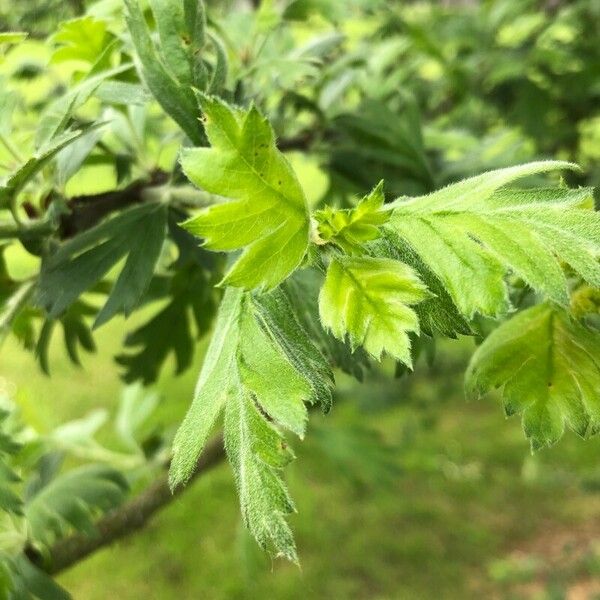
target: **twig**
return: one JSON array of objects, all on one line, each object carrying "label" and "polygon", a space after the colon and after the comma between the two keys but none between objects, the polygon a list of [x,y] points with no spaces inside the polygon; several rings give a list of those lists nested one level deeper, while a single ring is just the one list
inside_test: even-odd
[{"label": "twig", "polygon": [[[77,533],[59,540],[50,548],[49,559],[45,559],[32,547],[25,552],[29,559],[51,575],[55,575],[74,565],[100,549],[126,537],[144,527],[154,514],[174,500],[187,487],[180,487],[173,494],[169,487],[167,474],[166,473],[143,492],[133,499],[101,518],[96,525],[97,535],[92,537]],[[198,461],[196,469],[190,482],[219,464],[225,456],[222,437],[219,436],[207,445]]]}]

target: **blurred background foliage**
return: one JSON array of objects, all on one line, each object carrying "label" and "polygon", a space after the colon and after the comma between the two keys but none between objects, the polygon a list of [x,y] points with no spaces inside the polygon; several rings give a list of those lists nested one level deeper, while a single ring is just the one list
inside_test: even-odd
[{"label": "blurred background foliage", "polygon": [[[461,340],[424,348],[415,373],[394,379],[391,363],[367,372],[363,385],[339,374],[338,401],[331,416],[315,416],[306,442],[295,446],[301,460],[291,468],[289,483],[300,511],[293,519],[303,568],[272,562],[261,555],[240,525],[233,483],[227,469],[221,467],[200,480],[141,533],[98,554],[61,576],[60,581],[77,598],[398,598],[593,598],[600,594],[600,439],[584,443],[570,434],[556,447],[531,456],[517,420],[504,421],[500,407],[490,400],[466,404],[460,379],[474,341]],[[228,54],[231,81],[241,82],[230,93],[253,97],[267,112],[314,205],[325,199],[343,205],[384,178],[388,197],[422,193],[477,172],[537,158],[559,158],[579,162],[583,173],[568,175],[570,184],[600,185],[600,3],[590,0],[459,0],[409,2],[313,0],[213,1],[207,2]],[[147,321],[146,308],[126,323],[120,316],[98,331],[92,343],[77,318],[62,325],[85,351],[98,347],[95,357],[81,356],[82,369],[69,362],[59,338],[49,336],[41,353],[33,332],[5,340],[0,365],[0,399],[17,407],[21,420],[43,437],[69,446],[71,462],[92,457],[129,468],[134,487],[146,484],[156,470],[138,457],[163,457],[167,441],[187,407],[205,343],[200,341],[190,360],[194,368],[175,378],[170,358],[142,355],[149,381],[159,374],[152,393],[135,386],[123,389],[113,358],[124,334]],[[119,31],[121,0],[0,0],[0,31],[27,31],[27,41],[0,49],[0,80],[18,93],[1,97],[0,131],[26,146],[41,106],[91,69],[91,64]],[[175,128],[152,103],[148,109],[133,101],[126,109],[101,108],[118,112],[119,122],[85,159],[80,172],[64,172],[65,197],[109,191],[140,169],[172,167],[178,146]],[[11,278],[25,278],[35,259],[11,248]],[[79,38],[59,23],[86,13],[91,17]],[[90,62],[69,60],[69,44],[89,48]],[[50,381],[21,348],[22,343],[35,349],[42,366],[53,373]],[[81,114],[96,118],[100,108],[92,102]]]}]

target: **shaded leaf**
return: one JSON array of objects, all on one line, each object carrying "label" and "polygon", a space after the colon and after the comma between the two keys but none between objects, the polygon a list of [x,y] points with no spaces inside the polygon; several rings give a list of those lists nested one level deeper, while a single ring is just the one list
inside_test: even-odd
[{"label": "shaded leaf", "polygon": [[600,385],[600,336],[574,320],[566,312],[545,303],[523,311],[494,330],[474,353],[466,374],[466,386],[471,395],[480,395],[500,386],[505,411],[507,415],[522,413],[523,427],[534,449],[551,445],[559,439],[567,426],[584,438],[600,429],[600,402],[598,396]]}]

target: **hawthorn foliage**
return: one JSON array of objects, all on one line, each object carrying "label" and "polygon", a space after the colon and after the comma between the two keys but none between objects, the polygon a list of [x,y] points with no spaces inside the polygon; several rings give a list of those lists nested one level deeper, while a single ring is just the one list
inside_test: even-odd
[{"label": "hawthorn foliage", "polygon": [[[44,558],[54,543],[74,530],[93,534],[95,517],[121,504],[130,486],[132,468],[154,472],[170,458],[170,484],[175,490],[192,478],[207,441],[222,422],[225,449],[235,478],[243,520],[259,545],[296,562],[295,540],[285,517],[296,509],[283,480],[283,469],[294,457],[289,438],[305,436],[311,407],[332,409],[335,368],[360,376],[363,369],[387,356],[403,370],[412,369],[415,347],[437,337],[473,336],[480,342],[466,373],[466,390],[475,397],[499,388],[506,414],[518,413],[534,450],[555,443],[567,427],[586,438],[600,429],[600,339],[594,317],[600,285],[600,217],[594,208],[593,188],[550,179],[557,172],[576,182],[582,171],[571,161],[543,160],[498,168],[460,179],[448,166],[437,175],[420,126],[416,101],[384,86],[389,76],[383,51],[398,14],[382,25],[379,70],[359,42],[345,51],[343,35],[331,33],[298,47],[288,23],[308,18],[308,3],[292,2],[282,11],[267,1],[243,19],[206,10],[201,0],[126,0],[124,8],[98,3],[84,16],[62,23],[46,44],[50,64],[37,77],[49,84],[48,98],[28,99],[18,81],[29,43],[21,33],[0,34],[9,85],[0,100],[5,108],[0,125],[5,175],[0,186],[0,336],[15,335],[50,372],[49,346],[59,328],[70,358],[78,364],[81,351],[94,351],[93,331],[119,315],[141,314],[116,359],[125,382],[153,383],[171,354],[178,373],[190,368],[197,339],[210,337],[191,405],[173,440],[164,439],[153,445],[140,432],[158,400],[128,387],[115,426],[127,451],[112,453],[93,438],[104,417],[96,415],[42,437],[24,426],[15,412],[0,413],[0,502],[13,541],[2,553],[2,583],[7,597],[63,598],[65,593],[44,575]],[[298,175],[289,149],[318,155],[330,176],[325,198],[316,204]],[[12,277],[5,257],[17,245],[35,258],[35,272],[25,279]],[[75,455],[86,463],[77,469],[61,470],[62,458]],[[345,70],[349,52],[362,59],[364,69]],[[90,190],[90,173],[100,168],[107,181]],[[342,100],[355,94],[361,104],[354,111]],[[255,37],[249,49],[238,42],[245,32]]]}]

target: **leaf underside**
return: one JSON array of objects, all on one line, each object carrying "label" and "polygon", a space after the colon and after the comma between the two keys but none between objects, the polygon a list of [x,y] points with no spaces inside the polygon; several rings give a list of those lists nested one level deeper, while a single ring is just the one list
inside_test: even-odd
[{"label": "leaf underside", "polygon": [[497,328],[474,353],[466,374],[466,386],[469,394],[477,396],[500,387],[506,415],[522,413],[523,427],[533,449],[553,445],[568,427],[584,438],[600,429],[600,400],[598,393],[600,386],[600,340],[597,334],[576,321],[565,311],[547,304],[539,304],[520,313]]}]

